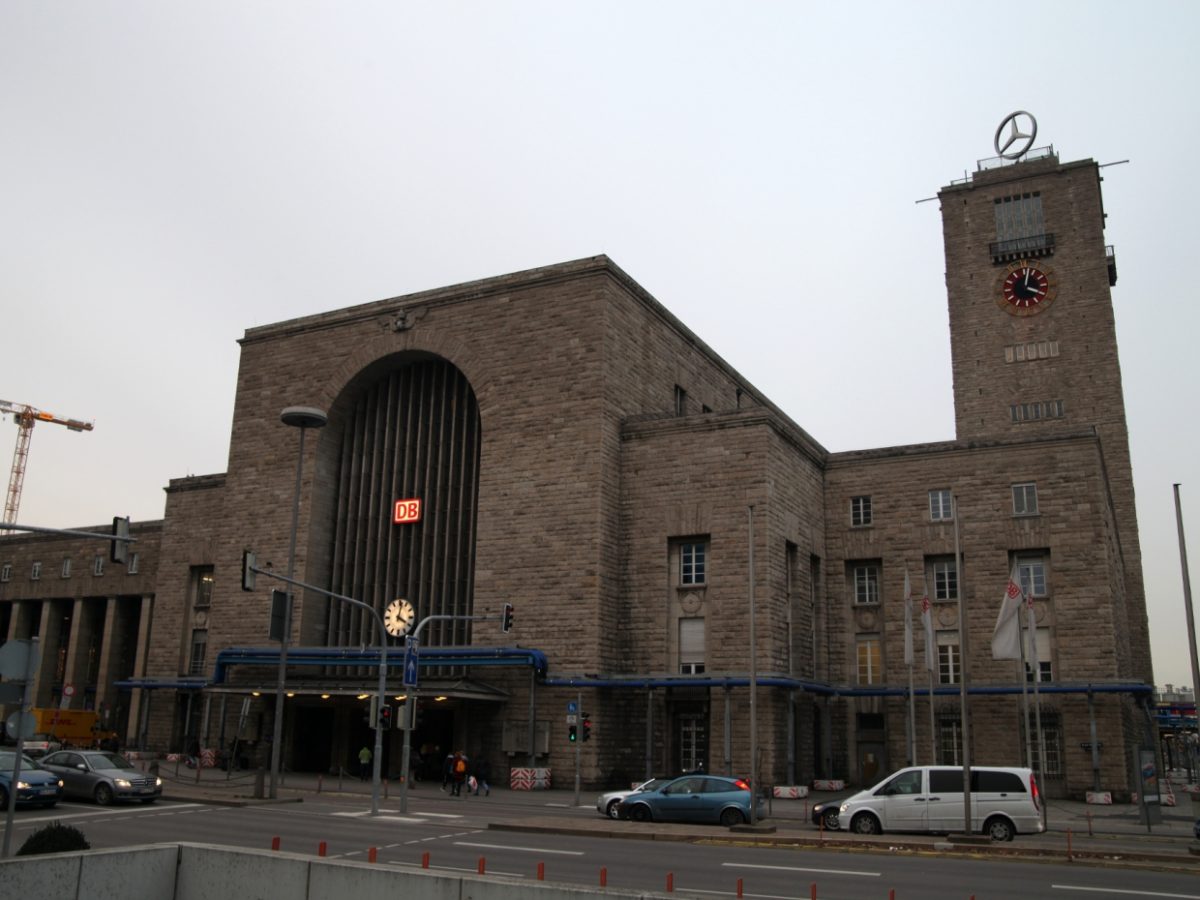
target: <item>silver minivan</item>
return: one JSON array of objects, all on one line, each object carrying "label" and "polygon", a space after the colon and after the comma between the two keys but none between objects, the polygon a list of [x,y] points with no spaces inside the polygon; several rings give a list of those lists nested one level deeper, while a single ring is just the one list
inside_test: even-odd
[{"label": "silver minivan", "polygon": [[[949,833],[962,830],[965,819],[962,767],[917,766],[899,770],[871,788],[850,796],[839,807],[838,828],[862,834],[876,834],[886,831]],[[1009,841],[1017,834],[1042,832],[1041,799],[1034,774],[1029,768],[972,767],[971,771],[972,831],[986,834],[996,841]]]}]

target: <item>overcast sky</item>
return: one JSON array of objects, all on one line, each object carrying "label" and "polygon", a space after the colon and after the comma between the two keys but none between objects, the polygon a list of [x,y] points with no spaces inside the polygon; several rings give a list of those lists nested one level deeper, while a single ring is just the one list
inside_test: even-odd
[{"label": "overcast sky", "polygon": [[[1197,100],[1200,3],[1045,2],[1032,7],[976,3],[444,2],[73,2],[5,0],[0,4],[0,398],[96,423],[90,434],[44,424],[34,430],[19,521],[58,528],[161,517],[169,478],[225,471],[241,334],[252,326],[605,252],[829,450],[861,449],[954,438],[943,250],[938,203],[917,203],[994,154],[992,136],[1006,113],[1025,108],[1039,119],[1038,145],[1052,144],[1064,161],[1130,162],[1103,170],[1108,242],[1115,245],[1120,279],[1114,293],[1158,683],[1191,684],[1172,483],[1181,482],[1192,561],[1200,561],[1200,424],[1197,420],[1197,288],[1188,267],[1200,253]],[[18,429],[0,422],[0,456],[6,473]]]}]

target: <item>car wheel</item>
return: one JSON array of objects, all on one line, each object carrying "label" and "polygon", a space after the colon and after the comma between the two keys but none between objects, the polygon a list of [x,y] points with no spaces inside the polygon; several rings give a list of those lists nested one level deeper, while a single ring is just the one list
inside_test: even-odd
[{"label": "car wheel", "polygon": [[858,834],[880,834],[882,829],[878,820],[872,813],[860,813],[853,818],[851,822],[851,830]]},{"label": "car wheel", "polygon": [[97,804],[104,806],[112,803],[114,796],[112,788],[104,782],[97,785],[94,791],[94,799]]},{"label": "car wheel", "polygon": [[606,808],[606,814],[609,819],[618,819],[619,817],[618,808],[620,804],[620,799],[616,799],[609,802]]},{"label": "car wheel", "polygon": [[743,823],[744,819],[742,814],[738,809],[730,807],[721,811],[719,820],[721,825],[725,827],[732,827]]},{"label": "car wheel", "polygon": [[629,818],[638,822],[646,822],[651,820],[651,816],[649,808],[644,804],[635,804],[629,811]]},{"label": "car wheel", "polygon": [[1007,842],[1013,839],[1015,832],[1013,827],[1008,820],[1000,817],[995,817],[985,822],[984,831],[990,838],[993,842]]},{"label": "car wheel", "polygon": [[7,810],[9,803],[9,796],[6,789],[0,786],[0,810]]},{"label": "car wheel", "polygon": [[823,811],[821,814],[822,823],[825,829],[831,831],[835,831],[839,829],[839,811],[835,808],[831,808]]}]

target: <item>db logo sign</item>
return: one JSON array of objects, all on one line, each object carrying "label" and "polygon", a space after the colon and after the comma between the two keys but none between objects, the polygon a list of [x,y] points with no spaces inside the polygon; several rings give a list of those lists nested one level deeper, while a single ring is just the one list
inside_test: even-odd
[{"label": "db logo sign", "polygon": [[393,524],[403,524],[419,522],[421,518],[421,508],[422,504],[420,499],[402,499],[395,502],[393,517]]}]

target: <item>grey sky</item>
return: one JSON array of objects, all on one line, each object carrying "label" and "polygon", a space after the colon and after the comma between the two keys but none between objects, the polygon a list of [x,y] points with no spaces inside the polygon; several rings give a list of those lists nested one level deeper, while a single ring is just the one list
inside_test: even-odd
[{"label": "grey sky", "polygon": [[[1196,256],[1200,186],[1189,168],[1196,153],[1200,5],[1192,3],[1045,2],[1034,8],[960,3],[455,2],[5,2],[0,5],[0,282],[4,323],[0,397],[96,423],[90,434],[42,424],[33,434],[20,521],[63,528],[105,522],[114,514],[159,519],[169,478],[225,471],[240,338],[246,327],[605,252],[831,451],[953,438],[950,360],[939,209],[926,199],[991,155],[995,127],[1010,110],[1027,109],[1064,160],[1131,161],[1104,170],[1104,195],[1120,278],[1114,292],[1158,682],[1191,684],[1171,483],[1182,482],[1192,561],[1200,560],[1200,464],[1197,460],[1197,295],[1186,267]],[[6,473],[17,428],[0,424],[0,456]]]}]

